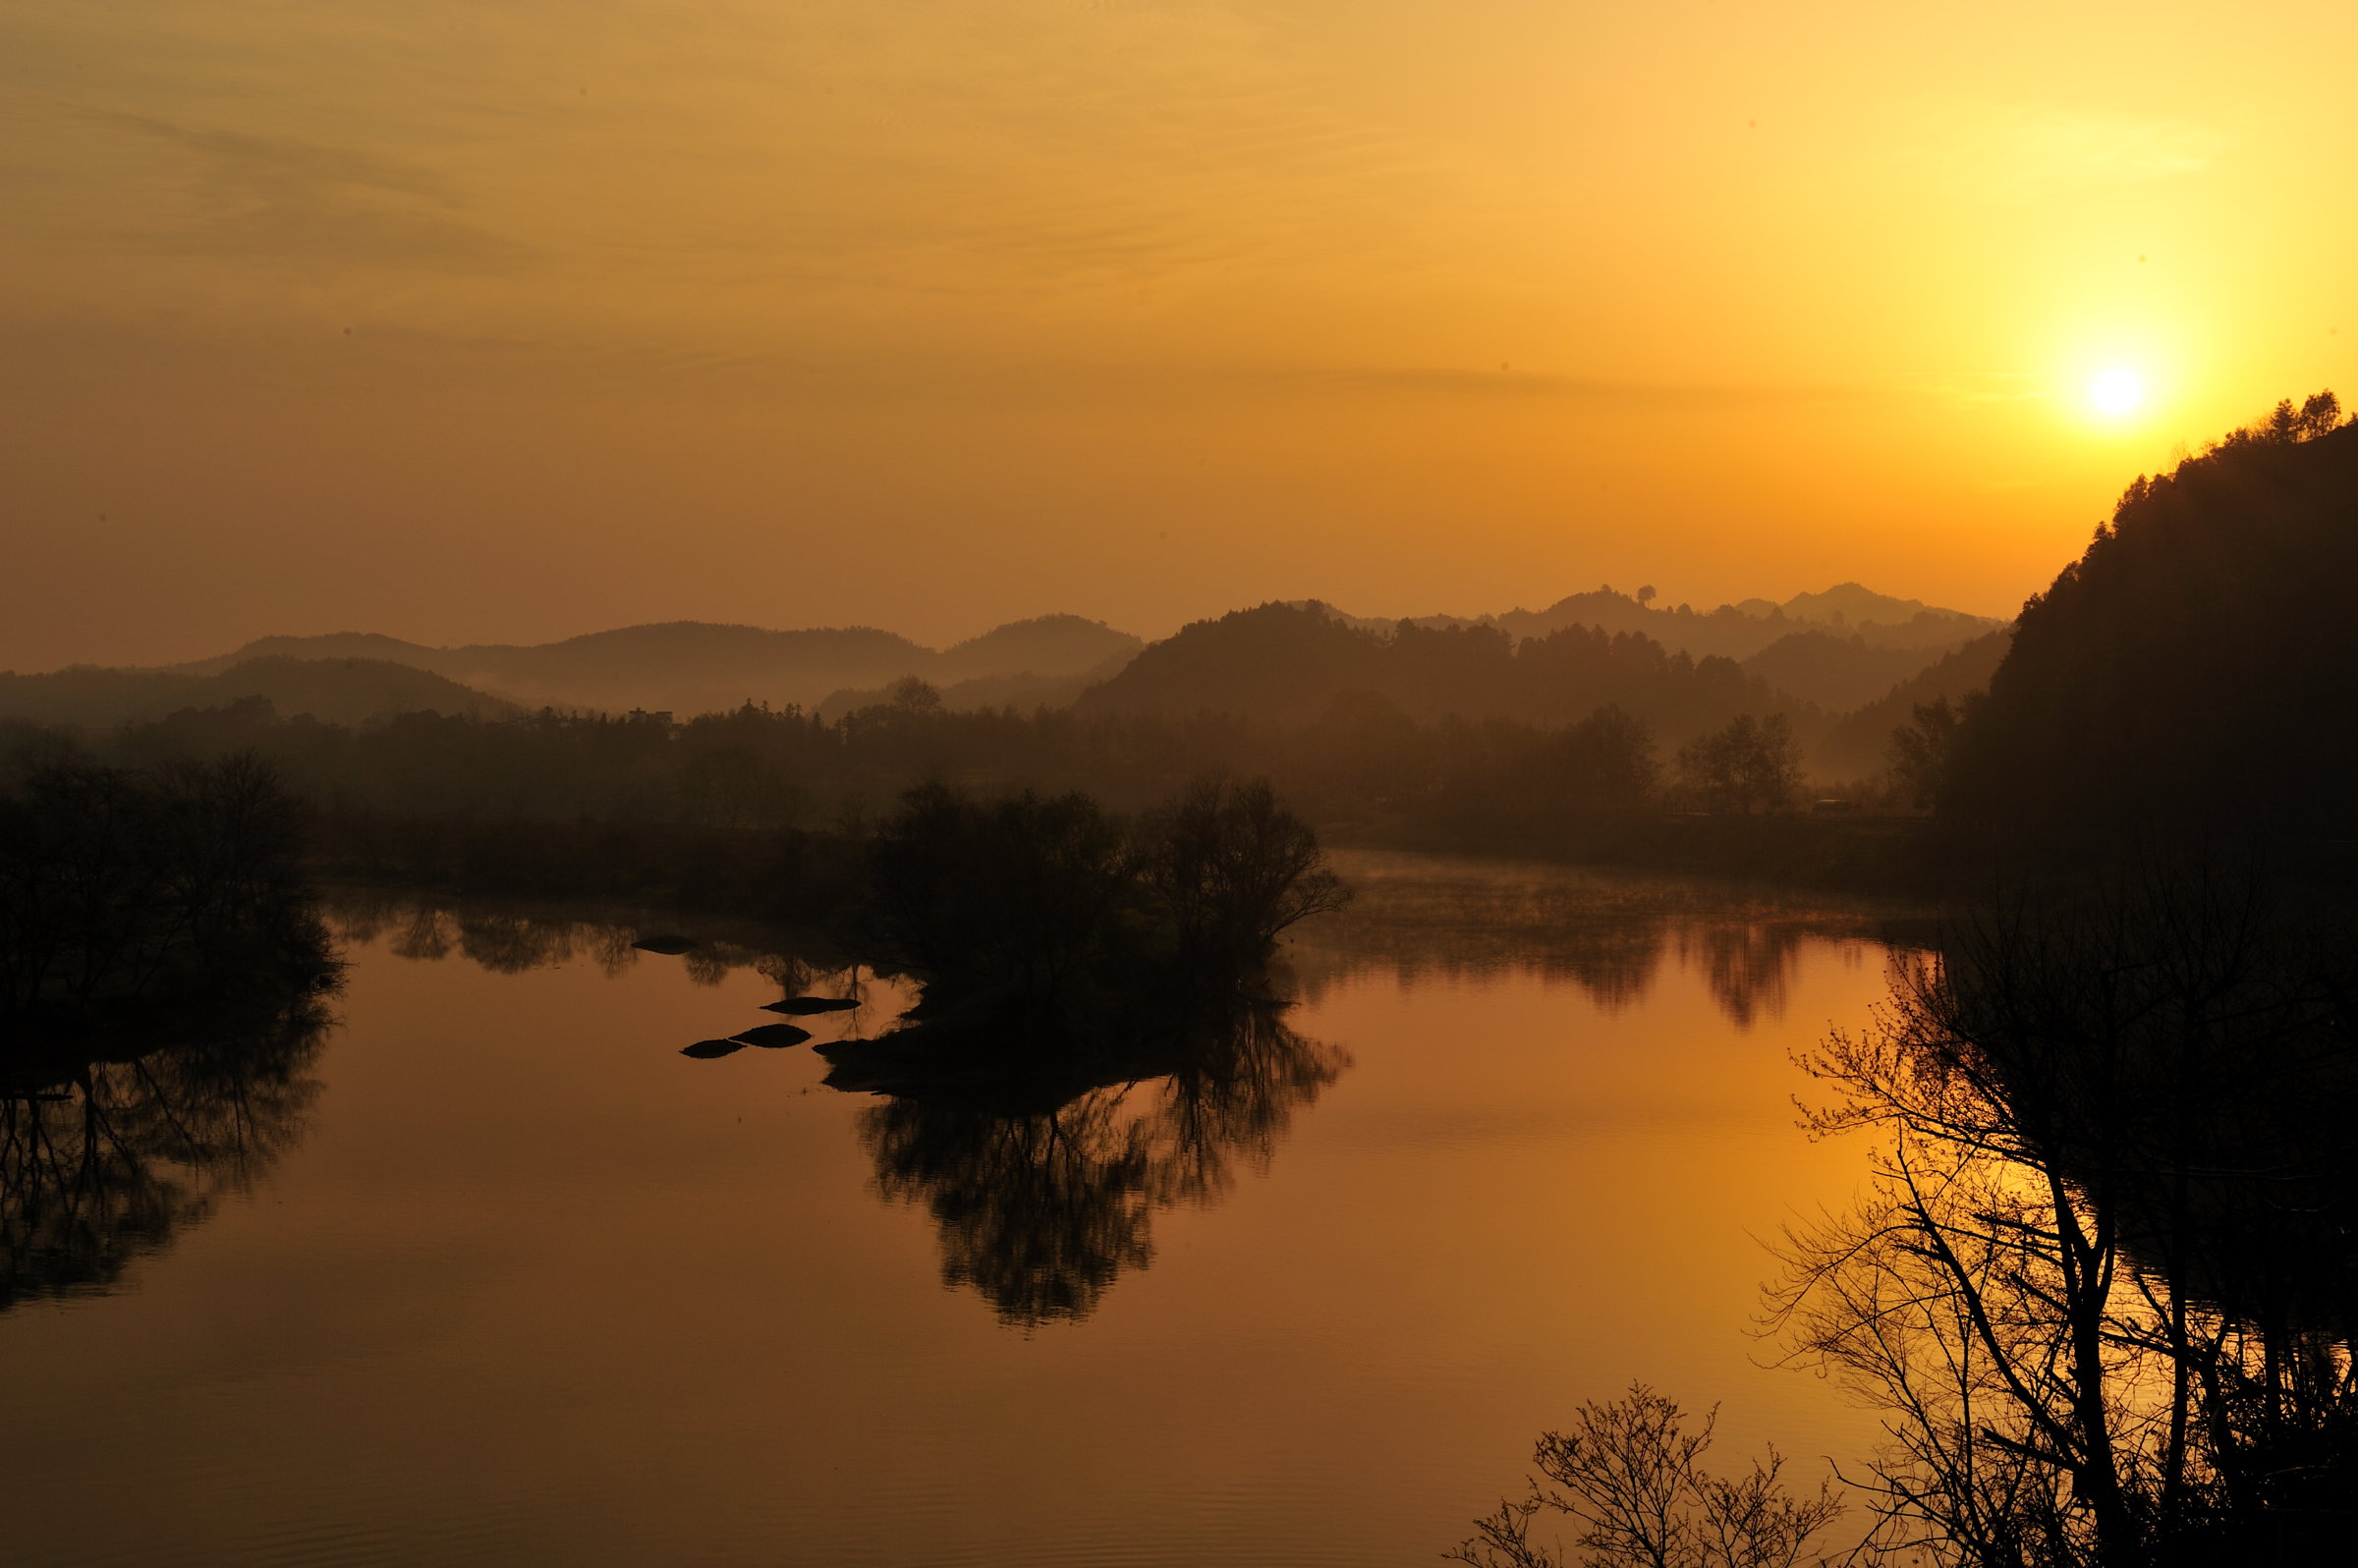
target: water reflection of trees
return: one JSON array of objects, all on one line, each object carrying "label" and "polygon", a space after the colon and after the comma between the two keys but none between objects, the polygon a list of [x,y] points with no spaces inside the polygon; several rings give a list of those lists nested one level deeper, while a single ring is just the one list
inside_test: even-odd
[{"label": "water reflection of trees", "polygon": [[2320,1560],[2327,1541],[2346,1540],[2358,1488],[2358,1270],[2349,1218],[2358,1202],[2358,1062],[2349,945],[2312,911],[2296,914],[2257,884],[2176,867],[2080,900],[2000,904],[1950,933],[1937,963],[1903,972],[1886,1016],[1860,1036],[1835,1036],[1811,1064],[1834,1095],[1817,1119],[1822,1130],[1874,1129],[1881,1140],[1869,1196],[1857,1211],[1795,1238],[1778,1310],[1796,1344],[1885,1406],[1895,1446],[1875,1467],[1885,1543],[1980,1566]]},{"label": "water reflection of trees", "polygon": [[926,1205],[939,1233],[945,1283],[978,1290],[1005,1322],[1028,1326],[1088,1316],[1122,1272],[1151,1263],[1152,1215],[1175,1205],[1216,1203],[1243,1172],[1265,1170],[1293,1118],[1349,1065],[1345,1053],[1290,1029],[1281,1005],[1240,1002],[1211,1021],[1173,1026],[1163,1039],[1109,1049],[1061,1038],[992,1055],[1025,1064],[1020,1071],[962,1071],[954,1064],[977,1059],[974,1040],[959,1041],[945,1064],[923,1043],[924,1025],[879,1041],[824,1048],[837,1063],[829,1085],[885,1093],[862,1118],[862,1136],[875,1163],[878,1189],[886,1198]]},{"label": "water reflection of trees", "polygon": [[294,1143],[319,1085],[310,1075],[328,1018],[320,1002],[308,998],[261,1017],[132,1042],[12,1040],[0,1063],[0,1312],[27,1301],[104,1292],[136,1259],[166,1248],[180,1231],[202,1219],[221,1196],[242,1190]]},{"label": "water reflection of trees", "polygon": [[[496,974],[516,974],[581,960],[595,964],[606,977],[615,978],[648,955],[633,945],[647,933],[674,929],[678,919],[590,906],[451,898],[347,889],[330,894],[325,906],[329,926],[346,943],[382,941],[395,956],[414,961],[438,961],[455,956]],[[777,951],[779,934],[746,922],[702,923],[697,937],[677,956],[695,984],[717,986],[733,971],[754,967],[794,990],[816,973],[804,961]]]},{"label": "water reflection of trees", "polygon": [[1307,929],[1288,957],[1305,995],[1314,999],[1349,976],[1373,968],[1390,971],[1408,984],[1429,977],[1453,980],[1520,973],[1574,984],[1608,1014],[1642,1003],[1667,957],[1698,972],[1724,1014],[1740,1028],[1780,1016],[1804,948],[1812,941],[1892,937],[1886,920],[1876,911],[1827,907],[1798,897],[1653,877],[1615,876],[1553,867],[1469,864],[1453,874],[1450,862],[1364,854],[1345,866],[1361,897],[1345,912]]}]

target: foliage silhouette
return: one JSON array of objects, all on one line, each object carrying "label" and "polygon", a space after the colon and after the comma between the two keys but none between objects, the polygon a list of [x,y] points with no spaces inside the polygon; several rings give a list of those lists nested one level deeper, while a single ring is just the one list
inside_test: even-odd
[{"label": "foliage silhouette", "polygon": [[1899,974],[1888,1013],[1865,1035],[1834,1036],[1808,1064],[1833,1097],[1812,1117],[1818,1132],[1876,1134],[1875,1184],[1858,1211],[1789,1238],[1787,1275],[1771,1305],[1797,1355],[1830,1369],[1889,1412],[1893,1444],[1868,1478],[1881,1517],[1876,1548],[1987,1568],[2307,1560],[2358,1523],[2358,1388],[2350,1349],[2358,1320],[2358,1260],[2341,1218],[2358,1195],[2358,1041],[2351,1038],[2349,943],[2316,909],[2288,903],[2248,871],[2151,862],[2136,879],[2087,892],[1996,900],[1949,933],[1939,957]]},{"label": "foliage silhouette", "polygon": [[1705,812],[1748,813],[1759,808],[1772,809],[1788,804],[1800,788],[1799,748],[1782,714],[1760,720],[1742,714],[1720,729],[1691,741],[1679,751],[1675,764],[1681,783]]},{"label": "foliage silhouette", "polygon": [[1699,1463],[1712,1440],[1717,1409],[1706,1414],[1699,1431],[1689,1434],[1676,1403],[1636,1382],[1623,1398],[1609,1403],[1585,1402],[1576,1410],[1571,1431],[1546,1431],[1536,1445],[1534,1463],[1542,1475],[1523,1501],[1503,1500],[1497,1514],[1476,1521],[1477,1535],[1445,1557],[1481,1568],[1559,1568],[1565,1559],[1530,1535],[1541,1515],[1562,1515],[1581,1527],[1576,1540],[1592,1568],[1794,1568],[1811,1541],[1844,1512],[1828,1482],[1814,1495],[1796,1497],[1782,1484],[1783,1457],[1773,1448],[1737,1481],[1712,1477]]},{"label": "foliage silhouette", "polygon": [[2003,835],[2024,853],[2051,856],[2072,840],[2232,831],[2312,838],[2346,832],[2348,781],[2358,763],[2358,731],[2330,720],[2358,681],[2358,646],[2347,635],[2347,586],[2358,574],[2358,430],[2341,421],[2332,394],[2319,393],[2297,409],[2289,403],[2161,476],[2137,478],[2081,558],[2025,606],[2009,651],[1960,737],[1941,808],[1954,822]]},{"label": "foliage silhouette", "polygon": [[207,761],[174,760],[143,770],[109,768],[75,760],[35,762],[0,789],[0,1025],[124,1016],[237,998],[299,993],[325,982],[333,969],[302,876],[302,812],[266,764],[248,754]]}]

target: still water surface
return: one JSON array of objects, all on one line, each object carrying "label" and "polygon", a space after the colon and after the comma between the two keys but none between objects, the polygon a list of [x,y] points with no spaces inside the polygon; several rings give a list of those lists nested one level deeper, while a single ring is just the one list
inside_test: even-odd
[{"label": "still water surface", "polygon": [[[1792,1048],[1863,1020],[1885,980],[1875,921],[1667,884],[1406,857],[1353,858],[1365,898],[1289,948],[1300,1002],[1252,1082],[1193,1095],[1160,1082],[1101,1091],[1051,1119],[930,1116],[827,1087],[809,1047],[690,1061],[678,1047],[760,1022],[779,985],[755,968],[631,953],[611,930],[474,912],[347,911],[348,983],[278,1155],[167,1227],[114,1281],[0,1314],[10,1561],[31,1563],[1377,1564],[1431,1562],[1523,1476],[1533,1435],[1640,1376],[1695,1408],[1720,1402],[1723,1460],[1772,1436],[1808,1476],[1870,1445],[1876,1423],[1809,1374],[1774,1369],[1748,1330],[1777,1226],[1853,1193],[1862,1151],[1807,1143],[1794,1128]],[[873,984],[862,1012],[814,1022],[822,1036],[888,1023],[895,993]]]}]

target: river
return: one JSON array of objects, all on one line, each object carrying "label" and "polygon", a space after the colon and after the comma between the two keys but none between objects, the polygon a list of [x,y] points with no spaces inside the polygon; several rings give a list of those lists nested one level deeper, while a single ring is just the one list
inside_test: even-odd
[{"label": "river", "polygon": [[[179,1181],[178,1208],[128,1205],[107,1266],[20,1294],[0,1320],[11,1561],[45,1564],[1429,1564],[1522,1479],[1536,1433],[1640,1377],[1697,1410],[1720,1404],[1718,1458],[1736,1463],[1772,1437],[1808,1480],[1871,1447],[1877,1422],[1750,1332],[1778,1227],[1851,1198],[1863,1150],[1809,1143],[1795,1127],[1793,1050],[1869,1016],[1891,956],[1874,914],[1641,878],[1402,856],[1354,856],[1342,868],[1366,892],[1352,912],[1301,930],[1285,957],[1299,1000],[1246,1084],[1113,1086],[1048,1118],[927,1115],[829,1087],[810,1046],[686,1059],[680,1046],[762,1022],[779,983],[733,949],[664,958],[628,948],[628,932],[519,912],[348,905],[338,1022],[273,1108],[275,1148]],[[887,1025],[906,991],[868,980],[861,1010],[815,1021],[821,1037]]]}]

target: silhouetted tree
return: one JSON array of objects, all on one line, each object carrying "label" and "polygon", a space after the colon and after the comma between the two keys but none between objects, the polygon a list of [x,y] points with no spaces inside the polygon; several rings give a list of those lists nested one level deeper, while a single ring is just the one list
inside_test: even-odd
[{"label": "silhouetted tree", "polygon": [[1700,797],[1708,811],[1751,812],[1757,808],[1775,808],[1789,804],[1800,784],[1799,749],[1786,718],[1780,714],[1762,719],[1742,714],[1720,729],[1688,743],[1678,754],[1675,763],[1681,782]]},{"label": "silhouetted tree", "polygon": [[1135,836],[1134,866],[1141,885],[1171,927],[1183,962],[1236,968],[1265,962],[1281,933],[1304,919],[1340,909],[1350,892],[1325,865],[1315,832],[1278,803],[1266,779],[1238,784],[1204,779],[1141,820]]},{"label": "silhouetted tree", "polygon": [[2346,1538],[2358,1484],[2358,1396],[2349,1344],[2358,1305],[2347,1234],[2358,1065],[2347,1007],[2350,963],[2340,944],[2316,942],[2310,920],[2273,913],[2255,883],[2195,868],[2152,869],[2102,897],[1997,901],[1896,979],[1889,1013],[1864,1036],[1835,1035],[1807,1065],[1835,1097],[1811,1117],[1820,1134],[1869,1130],[1878,1137],[1874,1188],[1857,1212],[1790,1239],[1788,1279],[1771,1303],[1799,1354],[1834,1371],[1886,1412],[1894,1446],[1874,1465],[1881,1549],[1987,1568],[2314,1560],[2305,1546]]},{"label": "silhouetted tree", "polygon": [[1476,1521],[1477,1535],[1444,1557],[1480,1568],[1560,1568],[1565,1559],[1530,1535],[1542,1515],[1565,1516],[1580,1529],[1576,1541],[1591,1568],[1795,1568],[1812,1540],[1844,1512],[1828,1481],[1813,1495],[1794,1495],[1781,1483],[1784,1460],[1773,1447],[1739,1480],[1713,1478],[1699,1462],[1712,1443],[1716,1408],[1705,1415],[1699,1432],[1688,1433],[1679,1406],[1641,1383],[1633,1383],[1624,1398],[1608,1403],[1583,1402],[1568,1432],[1548,1430],[1538,1442],[1534,1461],[1540,1472],[1524,1501],[1503,1501],[1497,1514]]},{"label": "silhouetted tree", "polygon": [[212,760],[174,759],[145,770],[111,768],[77,760],[39,762],[0,791],[0,1016],[77,1013],[163,997],[247,988],[304,989],[332,971],[302,878],[301,812],[267,765],[249,754]]},{"label": "silhouetted tree", "polygon": [[1944,695],[1928,703],[1914,704],[1912,722],[1892,730],[1887,756],[1893,780],[1904,798],[1919,809],[1937,806],[1951,765],[1959,729],[1978,699],[1977,694],[1953,704]]},{"label": "silhouetted tree", "polygon": [[907,793],[898,812],[880,823],[869,851],[873,934],[895,952],[934,974],[944,991],[998,987],[1042,997],[1100,958],[1130,892],[1121,830],[1091,799],[1075,794],[1044,798],[1030,792],[986,803],[935,782]]}]

